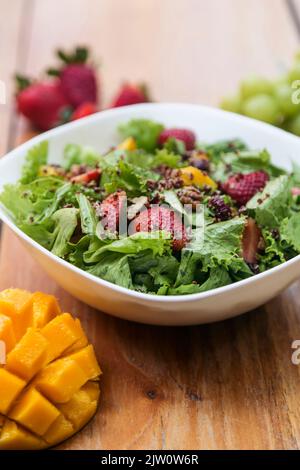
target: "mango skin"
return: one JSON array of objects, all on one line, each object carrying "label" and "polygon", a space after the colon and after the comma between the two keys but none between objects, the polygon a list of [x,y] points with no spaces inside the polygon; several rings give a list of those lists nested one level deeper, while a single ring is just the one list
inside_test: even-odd
[{"label": "mango skin", "polygon": [[0,367],[0,450],[39,450],[54,446],[67,439],[80,430],[93,417],[97,410],[100,396],[99,379],[101,372],[92,345],[90,345],[79,320],[66,313],[62,313],[55,297],[38,292],[34,294],[24,291],[10,289],[0,294],[0,339],[8,343],[6,364]]}]

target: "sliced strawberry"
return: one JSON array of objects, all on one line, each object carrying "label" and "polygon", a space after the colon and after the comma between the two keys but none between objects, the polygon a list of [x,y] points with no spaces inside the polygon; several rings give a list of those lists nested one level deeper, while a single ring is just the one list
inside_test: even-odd
[{"label": "sliced strawberry", "polygon": [[162,146],[171,138],[184,142],[187,151],[193,150],[195,147],[196,137],[195,133],[190,130],[186,129],[172,128],[170,129],[165,129],[160,135],[158,139],[158,143],[161,147]]},{"label": "sliced strawberry", "polygon": [[258,192],[264,189],[265,186],[269,179],[269,177],[267,173],[263,171],[258,171],[247,174],[236,174],[230,177],[222,186],[223,191],[226,193],[240,205],[244,205]]},{"label": "sliced strawberry", "polygon": [[91,182],[92,181],[98,181],[100,178],[101,174],[101,170],[99,169],[93,169],[95,170],[91,170],[85,173],[80,174],[71,178],[71,182],[77,184],[81,184],[85,185]]},{"label": "sliced strawberry", "polygon": [[159,207],[152,207],[140,213],[133,221],[133,232],[153,232],[162,230],[170,233],[173,239],[172,245],[174,251],[179,251],[183,249],[187,242],[187,236],[185,228],[180,219],[174,211],[164,207]]},{"label": "sliced strawberry", "polygon": [[64,95],[59,81],[57,80],[34,83],[28,86],[17,95],[17,103],[19,112],[27,118],[40,130],[45,131],[50,129],[59,124],[63,111],[69,106],[69,102]]},{"label": "sliced strawberry", "polygon": [[137,85],[126,83],[121,86],[121,88],[115,97],[110,106],[112,108],[130,105],[142,103],[149,101],[147,90],[145,85]]},{"label": "sliced strawberry", "polygon": [[101,207],[101,217],[106,219],[102,222],[104,222],[104,228],[109,230],[113,232],[119,231],[119,226],[120,216],[125,204],[126,196],[126,191],[119,191],[110,195],[102,202]]},{"label": "sliced strawberry", "polygon": [[73,113],[71,116],[71,120],[77,120],[82,118],[93,114],[97,112],[98,110],[96,104],[91,102],[86,102],[88,103],[84,103],[77,108]]},{"label": "sliced strawberry", "polygon": [[249,218],[246,224],[243,235],[242,242],[242,251],[244,260],[249,264],[253,265],[253,264],[257,263],[257,256],[259,244],[262,236],[261,231],[257,225],[254,219]]}]

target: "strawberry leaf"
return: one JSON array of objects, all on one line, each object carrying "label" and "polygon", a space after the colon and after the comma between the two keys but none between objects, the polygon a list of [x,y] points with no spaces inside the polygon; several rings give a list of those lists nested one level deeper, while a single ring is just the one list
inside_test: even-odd
[{"label": "strawberry leaf", "polygon": [[17,87],[17,91],[18,93],[22,91],[30,86],[32,82],[29,78],[19,74],[16,74],[15,78]]}]

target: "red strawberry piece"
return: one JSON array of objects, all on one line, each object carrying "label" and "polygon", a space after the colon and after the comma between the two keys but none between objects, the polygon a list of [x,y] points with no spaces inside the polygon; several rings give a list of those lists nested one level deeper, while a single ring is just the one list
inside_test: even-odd
[{"label": "red strawberry piece", "polygon": [[53,80],[53,81],[34,83],[21,91],[17,96],[17,103],[19,112],[29,119],[37,128],[43,131],[50,129],[59,124],[63,111],[69,104],[62,91],[59,80]]},{"label": "red strawberry piece", "polygon": [[152,232],[162,230],[170,233],[173,239],[172,245],[174,251],[179,251],[183,249],[187,242],[187,236],[185,228],[180,219],[175,212],[167,208],[158,206],[156,207],[152,207],[142,212],[136,217],[132,223],[134,232]]},{"label": "red strawberry piece", "polygon": [[145,85],[137,85],[126,83],[121,86],[121,88],[115,97],[110,106],[112,108],[130,105],[148,102],[149,100],[147,92]]},{"label": "red strawberry piece", "polygon": [[171,138],[179,140],[183,142],[184,142],[187,151],[193,150],[195,147],[196,138],[195,133],[187,129],[172,128],[170,129],[165,129],[160,135],[158,139],[158,143],[161,147],[162,146],[167,142],[167,140]]},{"label": "red strawberry piece", "polygon": [[101,170],[99,169],[89,170],[88,172],[77,175],[71,178],[71,182],[77,184],[81,184],[85,185],[91,182],[92,181],[98,181],[100,178],[101,174]]},{"label": "red strawberry piece", "polygon": [[118,231],[119,227],[120,216],[123,209],[126,197],[125,191],[119,191],[110,195],[102,202],[100,212],[101,210],[101,216],[105,218],[104,227],[112,232]]},{"label": "red strawberry piece", "polygon": [[258,249],[262,234],[254,219],[249,218],[246,224],[243,235],[242,242],[242,250],[244,259],[248,264],[253,265],[257,263],[257,255]]},{"label": "red strawberry piece", "polygon": [[291,191],[293,196],[299,196],[300,194],[300,188],[296,187],[293,187]]},{"label": "red strawberry piece", "polygon": [[91,102],[86,102],[88,103],[84,103],[77,108],[73,113],[71,116],[71,120],[77,120],[82,118],[93,114],[97,112],[98,109],[97,108],[96,104]]},{"label": "red strawberry piece", "polygon": [[230,177],[222,186],[223,191],[229,195],[240,205],[244,205],[258,192],[264,189],[265,186],[269,179],[269,177],[267,173],[263,171],[258,171],[247,174],[236,174]]},{"label": "red strawberry piece", "polygon": [[97,103],[97,83],[95,71],[91,66],[83,63],[67,64],[61,71],[60,75],[62,90],[70,104],[75,108],[87,102],[93,103]]}]

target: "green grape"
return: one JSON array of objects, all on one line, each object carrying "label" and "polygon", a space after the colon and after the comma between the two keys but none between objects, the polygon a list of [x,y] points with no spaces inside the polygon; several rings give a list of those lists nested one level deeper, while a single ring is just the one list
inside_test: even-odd
[{"label": "green grape", "polygon": [[240,113],[242,105],[241,100],[239,95],[235,95],[237,96],[231,96],[223,98],[222,102],[220,103],[220,107],[224,110],[236,113]]},{"label": "green grape", "polygon": [[275,125],[279,123],[280,119],[280,111],[276,101],[274,98],[266,94],[259,94],[245,101],[243,108],[243,112],[246,116],[266,122]]},{"label": "green grape", "polygon": [[243,80],[240,84],[240,90],[241,96],[243,99],[247,99],[259,94],[272,94],[273,92],[273,86],[272,82],[264,78],[255,76],[252,76],[247,79]]},{"label": "green grape", "polygon": [[289,71],[288,76],[289,83],[292,83],[297,80],[300,80],[300,62],[296,62],[298,63],[295,63],[291,70]]},{"label": "green grape", "polygon": [[286,130],[287,130],[298,136],[300,136],[300,114],[298,114],[298,115],[291,119],[289,121],[286,126]]},{"label": "green grape", "polygon": [[282,112],[284,116],[289,117],[294,116],[299,110],[299,105],[294,104],[292,100],[292,95],[294,91],[291,86],[292,85],[285,83],[283,83],[275,87],[275,95],[280,111]]}]

